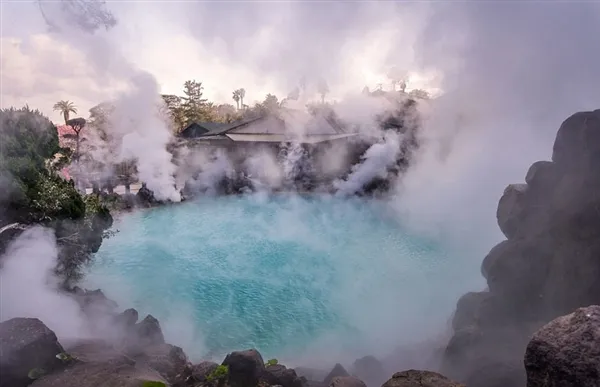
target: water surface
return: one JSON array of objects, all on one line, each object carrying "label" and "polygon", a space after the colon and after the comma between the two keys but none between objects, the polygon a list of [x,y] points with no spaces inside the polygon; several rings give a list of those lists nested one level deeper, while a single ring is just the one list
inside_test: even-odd
[{"label": "water surface", "polygon": [[210,198],[124,215],[114,225],[120,232],[104,242],[87,279],[89,286],[101,287],[124,308],[134,306],[142,313],[151,313],[160,320],[168,340],[182,346],[193,357],[210,356],[219,357],[231,350],[256,347],[267,357],[311,357],[316,353],[334,356],[391,351],[395,345],[435,335],[449,318],[458,296],[469,286],[461,281],[461,257],[449,253],[440,242],[409,233],[383,202],[329,197],[267,196],[258,195]]}]

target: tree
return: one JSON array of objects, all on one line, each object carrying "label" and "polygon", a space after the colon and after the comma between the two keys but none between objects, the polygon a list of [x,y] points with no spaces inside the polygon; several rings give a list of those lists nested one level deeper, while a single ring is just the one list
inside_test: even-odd
[{"label": "tree", "polygon": [[[52,32],[61,31],[61,24],[68,22],[82,30],[89,33],[93,33],[102,26],[107,30],[115,26],[117,22],[113,14],[105,8],[106,2],[101,0],[61,0],[52,2],[37,0],[38,7],[46,23]],[[49,11],[52,16],[57,17],[57,20],[51,20],[47,13]]]},{"label": "tree", "polygon": [[218,122],[223,122],[230,123],[235,121],[240,118],[237,112],[236,107],[230,104],[221,104],[216,107],[216,113]]},{"label": "tree", "polygon": [[318,92],[321,96],[321,103],[324,104],[325,102],[325,96],[330,92],[329,87],[327,83],[324,79],[320,79],[317,86],[318,90]]},{"label": "tree", "polygon": [[[74,133],[74,137],[76,145],[75,153],[73,154],[73,158],[77,164],[78,160],[79,162],[80,154],[81,134],[82,131],[86,125],[86,120],[83,118],[75,118],[67,121],[67,125],[71,127]],[[69,134],[65,134],[65,137],[70,136]]]},{"label": "tree", "polygon": [[270,94],[267,94],[263,102],[257,106],[258,110],[260,114],[267,114],[275,112],[280,108],[280,104],[278,99],[275,95],[268,93]]},{"label": "tree", "polygon": [[239,110],[240,106],[240,99],[239,90],[234,90],[233,93],[232,97],[233,99],[236,103],[237,110]]},{"label": "tree", "polygon": [[185,126],[186,122],[186,118],[184,110],[182,106],[182,98],[178,96],[174,95],[165,95],[161,95],[166,111],[166,115],[168,116],[174,127],[175,132],[181,131]]},{"label": "tree", "polygon": [[207,120],[207,113],[206,106],[207,100],[203,98],[203,89],[202,82],[198,82],[194,80],[187,80],[184,85],[184,92],[185,96],[181,98],[182,102],[181,106],[185,119],[185,126],[195,122],[199,122]]},{"label": "tree", "polygon": [[[2,130],[2,141],[0,141],[0,178],[3,183],[3,188],[0,192],[0,224],[4,225],[16,222],[27,224],[40,223],[54,230],[59,249],[58,262],[55,270],[64,280],[67,286],[70,280],[80,278],[82,267],[100,247],[104,233],[112,224],[112,218],[109,211],[97,201],[84,199],[76,190],[72,181],[66,181],[46,166],[56,153],[60,150],[57,129],[50,120],[39,112],[26,107],[21,109],[0,109],[0,126]],[[4,247],[0,241],[0,251]]]},{"label": "tree", "polygon": [[77,109],[73,102],[66,100],[62,100],[54,104],[53,109],[55,111],[59,111],[63,116],[66,125],[70,117],[70,113],[78,114],[77,113]]},{"label": "tree", "polygon": [[413,89],[408,94],[410,98],[425,99],[429,99],[430,97],[428,92],[424,90],[420,89]]}]

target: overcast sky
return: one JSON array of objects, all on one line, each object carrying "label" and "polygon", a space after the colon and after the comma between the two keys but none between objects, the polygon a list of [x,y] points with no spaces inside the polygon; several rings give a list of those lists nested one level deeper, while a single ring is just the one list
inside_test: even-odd
[{"label": "overcast sky", "polygon": [[[389,87],[386,74],[392,65],[410,73],[413,87],[441,87],[446,90],[456,88],[471,98],[494,101],[494,106],[513,111],[518,104],[531,103],[529,110],[541,115],[563,103],[566,109],[592,106],[599,101],[600,69],[600,6],[595,2],[517,1],[500,2],[478,1],[461,2],[321,1],[284,2],[254,1],[109,1],[106,5],[116,16],[119,24],[108,32],[98,31],[92,39],[71,28],[69,37],[49,33],[36,2],[4,0],[2,4],[2,107],[27,103],[58,120],[51,107],[56,100],[69,99],[79,106],[81,115],[87,116],[87,109],[97,103],[112,97],[123,88],[131,74],[118,70],[120,61],[154,75],[162,93],[180,93],[184,80],[193,79],[204,82],[206,98],[232,104],[231,92],[243,86],[247,92],[246,103],[262,100],[269,91],[284,98],[304,75],[313,87],[321,76],[331,87],[331,98],[341,99],[346,93],[360,91],[365,85],[374,88],[380,82]],[[43,8],[53,17],[52,8],[58,2],[49,2]],[[68,17],[61,22],[70,25]]]}]

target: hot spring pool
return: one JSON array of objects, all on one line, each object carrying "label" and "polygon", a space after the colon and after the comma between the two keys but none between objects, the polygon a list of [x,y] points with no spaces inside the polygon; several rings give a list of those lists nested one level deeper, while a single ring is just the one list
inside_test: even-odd
[{"label": "hot spring pool", "polygon": [[192,358],[221,356],[229,351],[254,347],[259,349],[265,357],[298,358],[316,353],[334,356],[357,356],[392,351],[397,345],[427,338],[444,328],[454,308],[457,297],[472,286],[465,278],[462,256],[452,253],[439,241],[411,235],[382,202],[371,200],[289,196],[235,196],[211,198],[124,215],[114,223],[118,233],[104,242],[87,277],[86,287],[100,287],[123,308],[134,307],[143,315],[150,313],[159,319],[168,341],[183,347]]}]

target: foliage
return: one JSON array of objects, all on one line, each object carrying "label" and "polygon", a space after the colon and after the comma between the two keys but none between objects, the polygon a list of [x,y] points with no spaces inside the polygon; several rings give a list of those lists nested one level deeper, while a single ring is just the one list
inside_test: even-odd
[{"label": "foliage", "polygon": [[6,109],[0,111],[0,120],[2,127],[2,140],[0,144],[0,175],[4,180],[9,181],[9,194],[2,197],[2,204],[11,212],[20,214],[19,220],[27,222],[38,222],[56,218],[65,219],[77,219],[83,217],[85,210],[85,205],[71,182],[64,181],[46,166],[53,163],[47,161],[53,159],[61,150],[58,145],[58,136],[56,127],[44,116],[38,111],[33,111],[26,107],[22,109]]},{"label": "foliage", "polygon": [[229,373],[229,367],[226,365],[219,365],[207,376],[207,380],[209,381],[220,380],[227,378]]},{"label": "foliage", "polygon": [[410,98],[425,99],[429,99],[430,97],[428,92],[424,90],[420,89],[414,89],[409,92],[409,96]]},{"label": "foliage", "polygon": [[210,121],[210,113],[207,107],[207,100],[203,96],[203,88],[202,83],[194,80],[189,80],[185,82],[183,92],[185,96],[180,98],[182,99],[181,107],[186,119],[185,126],[195,122]]},{"label": "foliage", "polygon": [[142,386],[143,387],[166,387],[166,384],[162,382],[158,381],[143,381]]},{"label": "foliage", "polygon": [[182,106],[182,98],[178,96],[174,95],[161,95],[163,101],[165,106],[166,112],[169,118],[173,124],[175,132],[179,132],[185,128],[187,122],[185,112]]},{"label": "foliage", "polygon": [[[44,19],[51,31],[61,31],[60,25],[68,22],[69,25],[73,25],[86,32],[93,33],[101,27],[103,27],[107,30],[115,26],[117,22],[113,14],[105,8],[105,1],[99,0],[61,0],[50,2],[38,0],[38,7]],[[55,7],[60,6],[60,10],[63,14],[61,20],[50,20],[44,11],[46,6],[51,7]]]},{"label": "foliage", "polygon": [[8,109],[0,110],[0,122],[2,126],[2,140],[0,144],[0,182],[2,186],[0,192],[1,224],[16,222],[28,224],[41,223],[54,229],[60,249],[57,271],[67,281],[79,278],[82,263],[89,261],[90,253],[97,251],[102,241],[103,234],[112,224],[112,218],[108,209],[93,198],[83,198],[76,189],[72,180],[66,181],[56,173],[55,155],[62,151],[58,144],[57,128],[43,115],[26,107],[21,109]]},{"label": "foliage", "polygon": [[278,365],[278,360],[274,358],[275,359],[271,359],[266,362],[266,366],[271,366]]},{"label": "foliage", "polygon": [[58,354],[55,357],[65,363],[69,363],[75,361],[79,360],[78,359],[77,357],[65,352],[62,352]]},{"label": "foliage", "polygon": [[66,125],[68,121],[71,113],[77,114],[77,109],[73,102],[66,100],[62,100],[56,103],[55,103],[53,107],[54,111],[59,111],[63,116],[65,123]]}]

